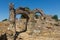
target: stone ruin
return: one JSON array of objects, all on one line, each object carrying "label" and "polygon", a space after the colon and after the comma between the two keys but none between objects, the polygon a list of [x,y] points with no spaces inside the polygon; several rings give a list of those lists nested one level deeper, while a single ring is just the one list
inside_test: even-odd
[{"label": "stone ruin", "polygon": [[[60,28],[60,21],[54,21],[56,20],[52,19],[52,16],[44,14],[43,10],[39,9],[29,10],[25,9],[27,8],[21,7],[15,9],[13,4],[11,3],[9,6],[10,13],[9,20],[8,21],[0,22],[0,36],[3,35],[5,35],[8,37],[6,38],[8,39],[5,39],[5,37],[5,36],[4,36],[4,38],[1,38],[0,38],[1,40],[41,40],[39,39],[44,40],[60,40],[59,38],[60,36],[59,31],[60,33],[59,29],[60,30],[59,26]],[[18,15],[21,14],[25,17],[23,18],[22,18],[18,20],[16,17]],[[37,12],[38,14],[39,12],[40,16],[39,15],[37,19],[35,16]],[[2,27],[3,27],[3,28],[2,29]],[[25,36],[26,36],[26,37],[25,38]]]}]

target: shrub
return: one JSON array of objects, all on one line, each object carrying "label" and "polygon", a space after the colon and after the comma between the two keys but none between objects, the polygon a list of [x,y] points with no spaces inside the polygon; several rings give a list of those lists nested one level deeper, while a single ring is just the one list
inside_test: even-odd
[{"label": "shrub", "polygon": [[3,21],[7,21],[9,19],[3,19],[5,20],[1,20]]},{"label": "shrub", "polygon": [[28,11],[31,9],[29,7],[25,7],[25,10]]},{"label": "shrub", "polygon": [[57,22],[58,20],[58,16],[56,15],[55,14],[52,18],[56,20]]},{"label": "shrub", "polygon": [[38,19],[40,17],[37,15],[35,15],[36,19]]}]

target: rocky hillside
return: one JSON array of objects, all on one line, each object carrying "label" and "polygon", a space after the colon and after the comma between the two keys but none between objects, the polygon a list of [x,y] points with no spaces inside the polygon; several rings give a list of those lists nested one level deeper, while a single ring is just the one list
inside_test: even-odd
[{"label": "rocky hillside", "polygon": [[60,40],[60,21],[56,21],[56,20],[51,17],[53,16],[45,16],[45,19],[41,20],[43,19],[35,19],[35,21],[31,22],[28,23],[28,28],[26,32],[20,34],[17,39],[18,40],[22,39],[23,40]]},{"label": "rocky hillside", "polygon": [[[28,25],[27,30],[28,31],[20,33],[17,38],[16,40],[60,40],[60,21],[56,21],[56,20],[51,17],[53,16],[48,15],[47,14],[43,20],[40,16],[39,19],[36,19],[35,17],[34,21],[29,21],[27,27]],[[1,40],[5,40],[6,39],[1,37],[3,36],[1,35],[8,34],[12,35],[14,30],[15,29],[11,27],[13,27],[13,23],[12,25],[9,21],[2,21],[4,22],[0,22],[0,38]],[[26,22],[25,24],[26,19],[25,21],[25,19],[20,19],[18,22],[16,19],[16,31],[20,32],[20,31],[24,30]],[[10,38],[9,40],[11,40]]]}]

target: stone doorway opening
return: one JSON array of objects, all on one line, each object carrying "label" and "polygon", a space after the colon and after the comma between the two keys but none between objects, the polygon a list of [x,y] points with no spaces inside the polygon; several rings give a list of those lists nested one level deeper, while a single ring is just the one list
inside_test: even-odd
[{"label": "stone doorway opening", "polygon": [[16,15],[16,20],[20,20],[22,15],[23,14],[18,14],[20,15]]}]

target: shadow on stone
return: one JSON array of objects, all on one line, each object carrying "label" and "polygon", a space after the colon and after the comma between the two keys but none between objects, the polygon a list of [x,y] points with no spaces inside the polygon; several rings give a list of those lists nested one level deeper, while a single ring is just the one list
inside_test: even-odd
[{"label": "shadow on stone", "polygon": [[7,40],[7,37],[5,33],[4,35],[2,35],[0,36],[0,40]]}]

